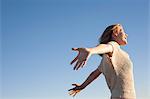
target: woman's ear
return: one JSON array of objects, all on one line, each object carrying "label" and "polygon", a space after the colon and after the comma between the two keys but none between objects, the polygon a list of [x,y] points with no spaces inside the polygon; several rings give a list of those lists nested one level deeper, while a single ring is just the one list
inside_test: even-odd
[{"label": "woman's ear", "polygon": [[118,30],[113,30],[112,33],[112,38],[116,38],[118,34],[117,31]]},{"label": "woman's ear", "polygon": [[118,30],[116,28],[114,31],[113,29],[113,33],[116,37],[118,34]]}]

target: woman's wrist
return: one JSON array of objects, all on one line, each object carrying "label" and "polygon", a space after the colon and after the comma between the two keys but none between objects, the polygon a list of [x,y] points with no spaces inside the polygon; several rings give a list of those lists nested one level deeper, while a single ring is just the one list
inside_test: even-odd
[{"label": "woman's wrist", "polygon": [[93,53],[93,49],[91,48],[86,48],[86,49],[90,54],[91,56]]},{"label": "woman's wrist", "polygon": [[87,86],[84,86],[83,84],[79,87],[82,89],[83,89]]}]

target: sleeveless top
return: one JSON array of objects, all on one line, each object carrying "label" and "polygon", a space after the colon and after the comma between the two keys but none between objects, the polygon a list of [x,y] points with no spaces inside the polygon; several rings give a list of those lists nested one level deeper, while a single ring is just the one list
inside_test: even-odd
[{"label": "sleeveless top", "polygon": [[134,85],[133,70],[132,65],[133,67],[133,65],[128,54],[124,51],[122,50],[117,42],[113,41],[112,41],[108,43],[108,44],[112,45],[113,49],[113,52],[111,57],[107,54],[103,54],[102,58],[101,63],[98,67],[98,71],[99,69],[101,73],[102,72],[105,77],[107,84],[111,92],[111,98],[117,98],[121,99],[124,98],[134,99],[136,98]]}]

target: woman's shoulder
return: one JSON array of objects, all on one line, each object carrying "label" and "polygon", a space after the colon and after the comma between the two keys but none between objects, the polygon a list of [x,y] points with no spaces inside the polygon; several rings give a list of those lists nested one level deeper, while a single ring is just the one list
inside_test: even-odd
[{"label": "woman's shoulder", "polygon": [[120,47],[120,45],[115,41],[111,41],[107,43],[110,44],[111,44],[115,46]]},{"label": "woman's shoulder", "polygon": [[120,49],[120,45],[116,42],[115,41],[111,41],[106,44],[108,44],[112,46],[114,51],[115,48],[116,49]]}]

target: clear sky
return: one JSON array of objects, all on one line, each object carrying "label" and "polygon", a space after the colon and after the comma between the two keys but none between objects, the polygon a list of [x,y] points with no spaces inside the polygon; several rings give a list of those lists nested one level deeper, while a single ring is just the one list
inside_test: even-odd
[{"label": "clear sky", "polygon": [[[98,43],[98,39],[101,34],[107,26],[112,24],[119,23],[123,25],[125,31],[129,36],[128,40],[129,44],[123,47],[122,48],[128,52],[134,64],[134,72],[135,84],[137,99],[150,99],[150,95],[147,95],[150,93],[148,81],[149,76],[148,75],[149,70],[148,65],[148,0],[2,0],[1,5],[1,33],[0,37],[1,41],[1,73],[0,81],[1,83],[1,94],[2,99],[73,99],[68,94],[67,90],[73,87],[70,85],[73,83],[82,83],[91,72],[96,69],[100,62],[101,58],[97,55],[92,56],[89,60],[86,66],[82,69],[78,71],[73,71],[73,67],[68,63],[78,54],[70,50],[73,47],[95,47]],[[102,75],[97,79],[83,91],[74,98],[76,99],[109,99],[110,93],[108,89],[103,75]]]}]

